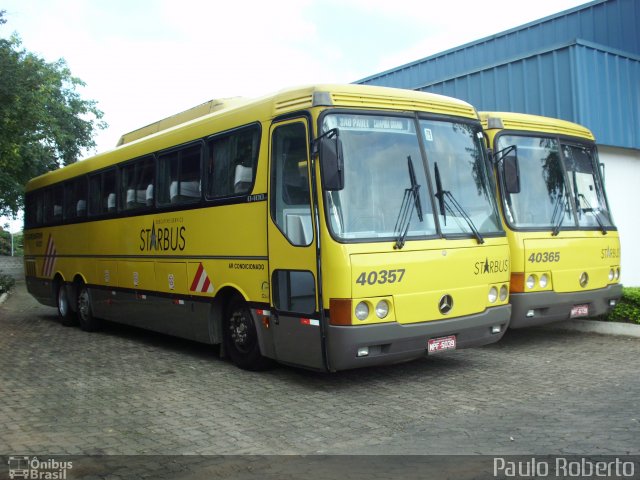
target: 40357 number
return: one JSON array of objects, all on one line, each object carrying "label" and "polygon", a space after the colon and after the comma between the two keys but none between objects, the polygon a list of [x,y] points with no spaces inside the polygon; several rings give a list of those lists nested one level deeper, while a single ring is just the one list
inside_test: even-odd
[{"label": "40357 number", "polygon": [[554,252],[544,252],[532,253],[528,258],[529,263],[539,263],[560,262],[560,252],[556,251]]},{"label": "40357 number", "polygon": [[386,270],[363,272],[357,277],[356,283],[363,285],[369,285],[401,282],[405,273],[405,269],[394,269],[390,270]]}]

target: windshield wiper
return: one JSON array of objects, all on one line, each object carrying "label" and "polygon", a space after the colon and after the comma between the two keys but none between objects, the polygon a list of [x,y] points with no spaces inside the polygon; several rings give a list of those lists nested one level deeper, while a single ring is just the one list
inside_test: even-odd
[{"label": "windshield wiper", "polygon": [[581,198],[586,206],[586,208],[579,207],[577,203],[577,208],[581,208],[582,212],[589,212],[593,215],[601,230],[604,236],[608,233],[608,231],[603,223],[600,219],[598,215],[588,201],[584,194],[578,192],[576,199]]},{"label": "windshield wiper", "polygon": [[439,202],[440,213],[443,217],[445,226],[446,224],[446,218],[445,211],[448,210],[452,213],[455,213],[454,210],[465,220],[479,244],[484,244],[484,239],[469,216],[464,209],[459,203],[451,192],[443,189],[440,173],[436,162],[434,165],[434,171],[436,186],[436,191],[435,195]]},{"label": "windshield wiper", "polygon": [[556,200],[552,214],[551,223],[553,226],[552,232],[552,236],[556,236],[558,235],[565,216],[565,211],[564,213],[567,197],[563,194],[556,198]]},{"label": "windshield wiper", "polygon": [[436,191],[435,195],[438,200],[439,206],[439,212],[443,219],[445,225],[446,227],[446,211],[445,198],[443,192],[441,178],[438,167],[437,162],[434,165],[434,171],[436,187]]},{"label": "windshield wiper", "polygon": [[408,169],[411,187],[405,190],[399,213],[394,230],[395,230],[397,237],[394,249],[402,249],[405,243],[409,228],[413,211],[416,210],[419,220],[423,222],[423,213],[420,199],[419,190],[420,186],[417,182],[414,167],[412,161],[411,156],[408,156]]}]

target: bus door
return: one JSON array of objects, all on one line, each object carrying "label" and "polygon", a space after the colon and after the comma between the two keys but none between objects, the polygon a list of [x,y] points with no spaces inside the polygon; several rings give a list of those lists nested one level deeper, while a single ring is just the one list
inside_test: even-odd
[{"label": "bus door", "polygon": [[307,119],[300,118],[276,123],[271,128],[269,204],[270,208],[268,223],[268,244],[271,304],[272,308],[271,324],[276,356],[279,362],[291,363],[315,369],[324,369],[322,337],[317,299],[317,268],[314,217],[311,203],[309,157],[309,135]]}]

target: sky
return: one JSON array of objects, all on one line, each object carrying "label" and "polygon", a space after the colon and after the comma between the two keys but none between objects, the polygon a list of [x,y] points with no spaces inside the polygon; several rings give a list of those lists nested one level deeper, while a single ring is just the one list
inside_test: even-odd
[{"label": "sky", "polygon": [[[86,156],[113,148],[122,134],[212,99],[240,96],[254,97],[295,85],[315,83],[348,83],[547,16],[586,3],[582,0],[539,0],[532,2],[512,0],[488,0],[471,2],[467,0],[217,0],[0,0],[0,10],[6,10],[7,24],[0,26],[0,38],[16,32],[22,40],[24,48],[50,61],[65,59],[73,75],[87,83],[80,91],[83,98],[95,100],[109,127],[96,135],[97,148]],[[11,222],[10,231],[20,230],[20,222]]]}]

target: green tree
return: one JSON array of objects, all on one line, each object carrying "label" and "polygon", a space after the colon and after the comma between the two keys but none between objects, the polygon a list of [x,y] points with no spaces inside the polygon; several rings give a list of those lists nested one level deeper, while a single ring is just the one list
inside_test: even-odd
[{"label": "green tree", "polygon": [[[14,33],[8,39],[0,38],[0,215],[14,215],[23,207],[25,183],[31,178],[77,161],[83,152],[95,147],[94,134],[108,125],[102,120],[103,112],[98,109],[95,101],[83,99],[76,89],[85,85],[80,79],[73,76],[63,59],[50,63],[23,48],[19,36]],[[0,26],[6,23],[5,11],[0,11]]]}]

